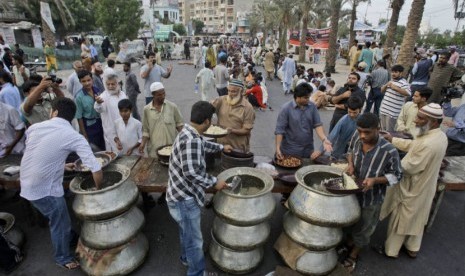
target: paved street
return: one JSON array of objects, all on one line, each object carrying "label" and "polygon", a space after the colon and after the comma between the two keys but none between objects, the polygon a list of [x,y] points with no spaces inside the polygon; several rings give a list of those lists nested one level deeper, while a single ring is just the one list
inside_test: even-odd
[{"label": "paved street", "polygon": [[[363,251],[355,275],[465,275],[465,192],[446,192],[444,199],[431,232],[425,234],[422,248],[417,259],[413,260],[403,254],[396,260],[388,259],[379,255],[369,248]],[[143,231],[150,241],[150,249],[147,261],[132,275],[185,275],[186,270],[179,260],[179,240],[177,226],[171,218],[165,205],[157,205],[146,214],[146,224]],[[81,271],[65,271],[54,264],[48,228],[41,228],[36,225],[31,227],[26,221],[28,216],[18,203],[2,204],[0,210],[10,212],[16,216],[16,221],[27,234],[26,257],[24,263],[12,275],[84,275]],[[279,81],[267,82],[270,101],[274,111],[256,111],[256,120],[252,135],[251,149],[255,154],[272,156],[274,152],[274,130],[276,119],[282,104],[292,99],[292,95],[284,96]],[[200,99],[200,94],[194,94],[194,78],[198,70],[189,65],[179,65],[173,60],[174,69],[171,78],[164,81],[167,98],[179,106],[186,122],[188,122],[191,104]],[[271,221],[271,234],[265,246],[265,256],[262,264],[251,275],[264,275],[274,270],[277,265],[285,265],[273,248],[273,244],[282,231],[282,219],[285,209],[279,203],[279,195],[275,195],[277,209]],[[211,241],[210,232],[214,215],[212,209],[202,209],[202,229],[206,246]],[[381,222],[372,240],[372,244],[382,244],[386,230],[386,222]],[[341,72],[333,75],[337,83],[343,83],[347,74],[347,66],[341,65],[336,68]],[[326,131],[333,111],[322,110],[320,112]],[[212,265],[211,260],[207,256],[207,269],[216,271],[221,275],[226,275]],[[139,100],[139,109],[141,112],[145,100],[142,93]],[[58,73],[65,80],[70,71]],[[133,70],[138,74],[140,66],[134,65]],[[312,66],[321,70],[324,64]],[[321,145],[320,141],[316,138],[316,146]],[[122,66],[117,64],[117,69],[121,70]]]}]

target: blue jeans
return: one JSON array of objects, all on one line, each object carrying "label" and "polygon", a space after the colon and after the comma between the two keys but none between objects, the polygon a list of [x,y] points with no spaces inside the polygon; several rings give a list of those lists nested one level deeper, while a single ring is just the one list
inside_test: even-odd
[{"label": "blue jeans", "polygon": [[179,230],[181,250],[181,261],[188,264],[187,276],[194,276],[203,275],[205,268],[205,262],[203,248],[203,241],[200,224],[201,216],[200,208],[194,199],[187,200],[176,202],[167,202],[170,214],[179,226]]},{"label": "blue jeans", "polygon": [[383,99],[384,95],[381,91],[381,88],[372,88],[368,96],[367,102],[366,103],[366,107],[364,112],[367,113],[371,112],[371,110],[374,103],[374,109],[373,113],[379,116],[379,112],[381,103]]},{"label": "blue jeans", "polygon": [[64,197],[58,197],[48,196],[41,199],[30,201],[34,207],[38,209],[49,221],[51,235],[51,239],[54,250],[54,259],[57,264],[64,265],[74,260],[74,255],[70,252],[71,222]]}]

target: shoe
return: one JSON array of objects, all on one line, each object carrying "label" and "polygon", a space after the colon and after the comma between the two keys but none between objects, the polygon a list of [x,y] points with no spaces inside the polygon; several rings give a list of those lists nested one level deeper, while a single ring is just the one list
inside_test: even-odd
[{"label": "shoe", "polygon": [[386,251],[384,245],[377,245],[379,246],[374,246],[371,248],[381,255],[386,257],[388,258],[397,259],[398,257],[398,255],[394,256],[390,256],[386,254]]}]

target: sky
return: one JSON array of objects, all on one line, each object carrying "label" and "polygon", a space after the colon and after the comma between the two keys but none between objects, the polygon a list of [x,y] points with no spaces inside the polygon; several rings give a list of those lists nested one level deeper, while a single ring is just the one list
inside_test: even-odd
[{"label": "sky", "polygon": [[[423,15],[423,22],[429,22],[432,28],[437,28],[442,32],[448,29],[454,31],[456,26],[457,22],[454,18],[454,10],[452,0],[426,0],[425,9]],[[379,17],[386,18],[389,4],[389,0],[371,0],[371,6],[364,3],[360,4],[357,9],[357,17],[359,20],[365,18],[375,26],[378,24]],[[412,0],[406,0],[401,10],[398,25],[407,25],[408,16],[411,8]],[[463,29],[465,22],[465,18],[460,21],[459,31]],[[389,10],[389,17],[393,11]]]}]

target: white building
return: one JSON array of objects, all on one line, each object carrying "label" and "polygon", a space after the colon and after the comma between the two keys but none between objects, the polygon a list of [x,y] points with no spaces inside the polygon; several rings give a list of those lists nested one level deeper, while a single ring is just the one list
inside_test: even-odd
[{"label": "white building", "polygon": [[160,21],[166,20],[166,19],[173,23],[180,23],[179,10],[178,1],[176,0],[157,0],[155,4],[154,5],[154,15],[160,19]]}]

